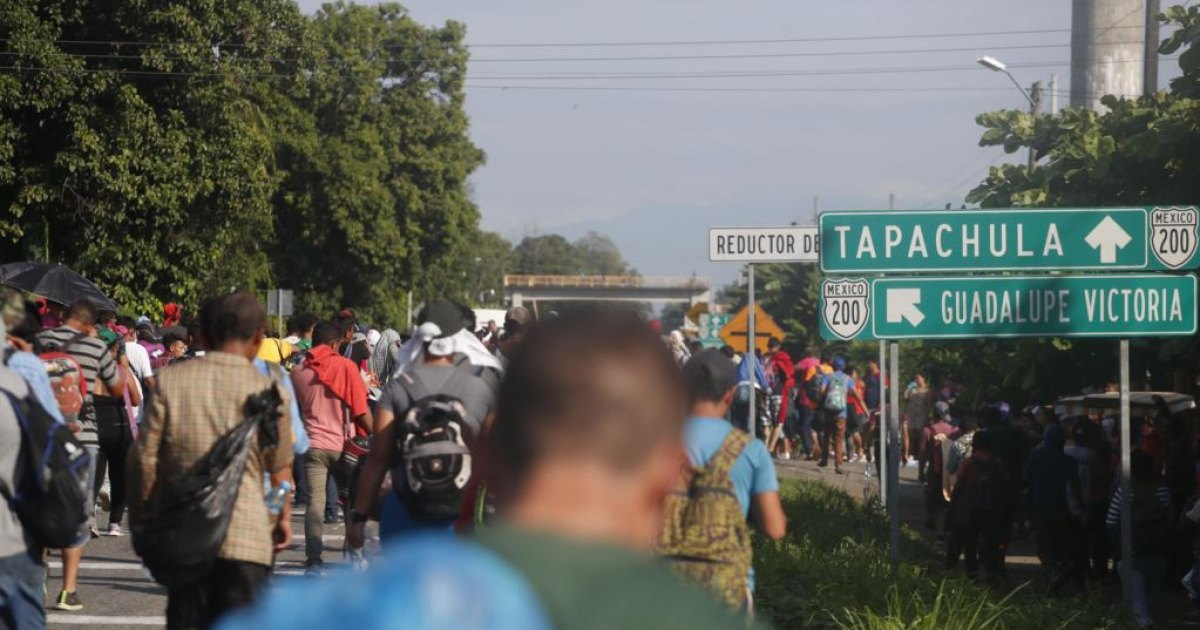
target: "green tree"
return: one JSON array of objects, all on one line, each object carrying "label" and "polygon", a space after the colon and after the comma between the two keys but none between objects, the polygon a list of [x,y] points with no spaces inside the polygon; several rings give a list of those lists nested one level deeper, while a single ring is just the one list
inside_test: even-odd
[{"label": "green tree", "polygon": [[573,245],[581,272],[590,275],[610,276],[632,274],[636,272],[626,263],[619,249],[610,238],[594,231],[590,231],[576,241]]},{"label": "green tree", "polygon": [[280,129],[277,152],[286,175],[275,200],[280,237],[274,251],[279,282],[303,290],[308,308],[328,312],[343,304],[358,307],[366,316],[389,322],[402,321],[410,289],[421,299],[443,295],[454,298],[474,283],[467,275],[474,272],[472,240],[478,237],[478,211],[467,192],[467,179],[485,156],[467,137],[468,122],[463,107],[467,55],[463,25],[451,21],[439,29],[419,25],[399,4],[353,5],[340,2],[324,5],[311,22],[324,62],[312,76],[311,87],[288,105],[297,123]]},{"label": "green tree", "polygon": [[577,250],[567,239],[557,234],[525,236],[512,252],[513,273],[529,275],[574,275],[582,272],[581,262]]},{"label": "green tree", "polygon": [[83,0],[67,4],[42,0],[12,0],[0,12],[0,36],[7,44],[6,65],[15,67],[0,78],[0,237],[9,243],[0,249],[3,260],[30,258],[64,262],[93,279],[119,303],[143,311],[155,310],[162,301],[173,300],[194,306],[201,295],[233,287],[262,288],[269,272],[264,248],[272,238],[271,196],[278,179],[272,161],[269,124],[255,95],[300,79],[296,48],[306,25],[294,3],[286,0],[219,0],[207,3],[165,4],[143,0]]}]

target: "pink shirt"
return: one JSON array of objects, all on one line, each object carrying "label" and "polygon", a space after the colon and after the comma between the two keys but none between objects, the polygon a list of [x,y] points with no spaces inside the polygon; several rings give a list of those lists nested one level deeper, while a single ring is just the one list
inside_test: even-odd
[{"label": "pink shirt", "polygon": [[345,432],[346,412],[345,405],[329,388],[318,380],[316,372],[308,367],[301,367],[294,370],[291,375],[302,417],[304,426],[309,436],[312,448],[338,452],[343,452],[346,436]]}]

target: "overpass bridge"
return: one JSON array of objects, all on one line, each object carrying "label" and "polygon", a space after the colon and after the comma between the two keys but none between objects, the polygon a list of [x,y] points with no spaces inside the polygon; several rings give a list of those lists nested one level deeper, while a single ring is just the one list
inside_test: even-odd
[{"label": "overpass bridge", "polygon": [[525,302],[554,301],[615,301],[648,302],[655,301],[686,302],[692,305],[710,301],[710,284],[707,278],[691,277],[650,277],[629,275],[611,276],[504,275],[504,296],[514,306],[522,306]]}]

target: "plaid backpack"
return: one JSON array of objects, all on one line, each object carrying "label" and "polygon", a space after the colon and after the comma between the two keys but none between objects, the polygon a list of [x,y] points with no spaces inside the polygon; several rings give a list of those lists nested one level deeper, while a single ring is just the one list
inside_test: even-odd
[{"label": "plaid backpack", "polygon": [[735,609],[745,608],[747,598],[747,582],[752,556],[749,527],[735,492],[729,472],[752,438],[744,432],[734,429],[729,432],[717,453],[702,467],[688,467],[683,470],[672,493],[666,498],[663,528],[656,545],[656,551],[667,560],[677,573],[704,585]]}]

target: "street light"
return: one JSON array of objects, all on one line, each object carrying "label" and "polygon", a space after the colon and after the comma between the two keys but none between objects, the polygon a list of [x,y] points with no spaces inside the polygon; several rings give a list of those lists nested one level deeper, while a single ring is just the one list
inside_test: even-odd
[{"label": "street light", "polygon": [[[1006,64],[991,56],[983,56],[976,60],[979,65],[990,70],[1003,73],[1014,84],[1029,103],[1031,116],[1036,118],[1039,113],[1041,96],[1041,81],[1032,83],[1030,90],[1027,92],[1007,69]],[[1028,169],[1032,171],[1036,163],[1037,157],[1036,150],[1031,143],[1029,148]]]},{"label": "street light", "polygon": [[977,63],[983,67],[996,72],[1000,72],[1007,76],[1023,95],[1032,107],[1036,108],[1037,105],[1033,97],[1025,90],[1008,70],[1006,64],[991,56],[984,56],[977,59]]}]

